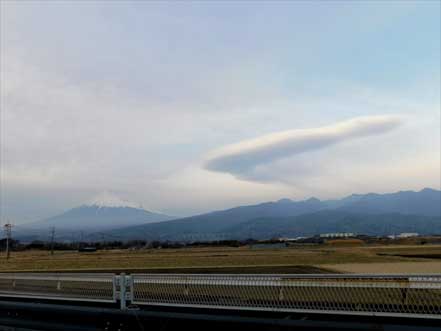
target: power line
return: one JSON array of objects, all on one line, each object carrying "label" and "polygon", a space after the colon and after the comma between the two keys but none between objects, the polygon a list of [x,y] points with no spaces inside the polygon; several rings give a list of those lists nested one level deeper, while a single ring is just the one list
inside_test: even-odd
[{"label": "power line", "polygon": [[54,253],[54,248],[55,232],[55,227],[52,227],[51,234],[51,243],[50,247],[51,251],[51,255],[55,254]]},{"label": "power line", "polygon": [[83,247],[84,233],[83,231],[80,231],[80,240],[78,244],[78,250],[79,250]]},{"label": "power line", "polygon": [[9,242],[11,242],[12,234],[12,225],[11,223],[7,223],[4,225],[4,229],[6,236],[6,259],[8,260],[10,257],[10,245],[13,244]]}]

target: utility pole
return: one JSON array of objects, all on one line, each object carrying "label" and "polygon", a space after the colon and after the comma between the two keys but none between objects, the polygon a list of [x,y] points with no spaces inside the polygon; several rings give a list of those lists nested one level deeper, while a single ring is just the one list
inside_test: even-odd
[{"label": "utility pole", "polygon": [[80,231],[80,240],[78,244],[78,250],[80,250],[83,246],[84,232],[82,231]]},{"label": "utility pole", "polygon": [[6,236],[6,259],[8,260],[10,257],[10,246],[12,243],[11,244],[12,230],[12,225],[11,223],[7,223],[4,225],[4,229]]},{"label": "utility pole", "polygon": [[51,243],[50,247],[51,251],[51,255],[54,255],[54,247],[55,231],[55,227],[52,227],[51,234]]}]

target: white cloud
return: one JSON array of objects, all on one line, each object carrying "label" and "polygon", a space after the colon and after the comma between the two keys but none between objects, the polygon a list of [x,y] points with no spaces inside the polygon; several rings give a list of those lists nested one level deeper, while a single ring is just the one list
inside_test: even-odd
[{"label": "white cloud", "polygon": [[250,178],[256,168],[262,165],[268,164],[294,155],[312,151],[340,143],[358,138],[382,134],[392,130],[401,125],[403,121],[403,117],[388,115],[374,116],[356,118],[328,126],[316,128],[278,132],[224,147],[212,153],[205,162],[205,168],[213,171],[229,173],[239,178]]},{"label": "white cloud", "polygon": [[[439,184],[440,117],[439,106],[439,55],[435,64],[414,58],[404,70],[396,58],[379,66],[369,53],[373,46],[365,40],[375,40],[375,47],[391,54],[407,55],[398,48],[392,52],[377,35],[385,25],[400,29],[390,15],[400,15],[402,5],[381,13],[373,7],[369,16],[364,8],[355,16],[352,8],[319,11],[321,25],[314,24],[301,10],[294,11],[243,6],[241,11],[236,8],[181,7],[173,5],[107,6],[88,4],[81,5],[2,2],[1,37],[0,191],[0,214],[17,219],[33,220],[50,216],[80,203],[103,189],[121,192],[129,199],[170,214],[182,215],[285,197],[300,199],[311,195],[333,197],[346,193],[414,188]],[[360,141],[355,138],[387,131],[399,125],[399,118],[346,128],[298,130],[296,134],[313,135],[295,138],[282,134],[263,136],[272,132],[318,127],[362,115],[386,114],[414,115],[403,128],[389,135]],[[232,149],[226,148],[212,154],[204,165],[211,164],[216,172],[201,169],[201,158],[215,148],[254,137],[263,137]],[[415,39],[412,48],[435,57],[437,53],[426,47],[431,39],[438,40],[439,33],[421,46]],[[348,44],[358,48],[357,54],[369,54],[354,61],[353,52],[344,52]],[[346,27],[361,19],[356,32]],[[261,21],[272,18],[274,24],[262,26]],[[415,32],[423,36],[430,31],[426,28]],[[408,26],[418,26],[415,21],[403,21]],[[329,33],[323,34],[324,25]]]}]

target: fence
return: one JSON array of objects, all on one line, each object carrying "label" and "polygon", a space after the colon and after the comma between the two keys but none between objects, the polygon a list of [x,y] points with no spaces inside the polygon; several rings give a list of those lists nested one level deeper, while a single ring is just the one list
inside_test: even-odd
[{"label": "fence", "polygon": [[0,274],[0,297],[16,297],[64,300],[100,302],[117,302],[116,291],[115,276],[112,274],[49,274],[21,274]]},{"label": "fence", "polygon": [[303,312],[345,314],[374,315],[432,318],[441,319],[441,275],[260,275],[200,275],[178,274],[134,274],[130,275],[96,274],[0,274],[0,296],[106,302],[111,303],[119,302],[121,309],[126,309],[127,305],[146,306],[156,305],[218,309],[233,309],[290,312]]}]

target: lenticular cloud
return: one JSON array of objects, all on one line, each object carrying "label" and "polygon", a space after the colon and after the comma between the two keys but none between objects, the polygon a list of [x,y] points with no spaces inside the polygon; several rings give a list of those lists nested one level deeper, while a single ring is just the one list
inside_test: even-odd
[{"label": "lenticular cloud", "polygon": [[362,137],[378,135],[393,130],[402,124],[402,117],[385,115],[381,116],[360,117],[337,123],[329,126],[307,129],[283,131],[244,141],[222,148],[209,155],[203,166],[207,169],[213,171],[229,173],[237,177],[247,177],[248,173],[252,172],[255,167],[298,154],[323,148],[340,143]]}]

